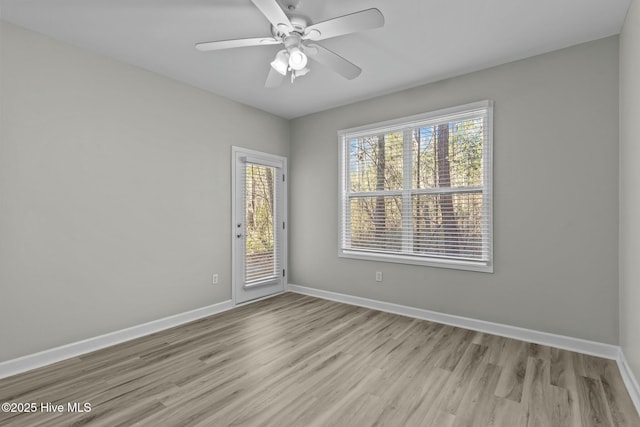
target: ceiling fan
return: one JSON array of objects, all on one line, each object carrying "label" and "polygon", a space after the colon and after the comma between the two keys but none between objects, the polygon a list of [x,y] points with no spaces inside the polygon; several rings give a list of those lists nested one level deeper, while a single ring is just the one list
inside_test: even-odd
[{"label": "ceiling fan", "polygon": [[[201,51],[209,51],[250,46],[284,44],[284,49],[278,51],[273,61],[265,85],[267,87],[276,87],[280,85],[289,72],[292,82],[298,77],[303,76],[309,72],[308,62],[309,58],[329,68],[348,79],[355,79],[362,71],[359,67],[326,48],[314,42],[351,33],[380,27],[384,25],[384,17],[378,9],[374,8],[364,10],[314,24],[310,23],[305,17],[291,14],[287,15],[275,0],[251,0],[256,7],[264,14],[271,24],[271,36],[241,39],[224,40],[198,43],[194,46]],[[288,7],[290,13],[296,9],[294,5]]]}]

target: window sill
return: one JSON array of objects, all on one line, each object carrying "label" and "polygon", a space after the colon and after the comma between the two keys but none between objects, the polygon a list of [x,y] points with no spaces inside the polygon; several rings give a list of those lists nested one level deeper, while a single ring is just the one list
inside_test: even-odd
[{"label": "window sill", "polygon": [[402,255],[398,255],[348,250],[339,250],[338,256],[342,258],[347,258],[374,261],[407,264],[411,265],[444,268],[480,272],[489,273],[493,273],[493,264],[481,261],[470,261],[430,258]]}]

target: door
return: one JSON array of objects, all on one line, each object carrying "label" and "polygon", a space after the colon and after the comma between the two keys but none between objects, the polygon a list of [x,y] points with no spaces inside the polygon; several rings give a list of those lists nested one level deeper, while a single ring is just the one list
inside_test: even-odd
[{"label": "door", "polygon": [[235,304],[240,304],[248,301],[283,292],[286,277],[286,158],[237,147],[232,147],[233,160],[233,236],[233,296]]}]

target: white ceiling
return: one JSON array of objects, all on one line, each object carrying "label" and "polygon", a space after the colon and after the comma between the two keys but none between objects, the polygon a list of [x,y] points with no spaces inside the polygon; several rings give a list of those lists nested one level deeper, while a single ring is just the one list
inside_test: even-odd
[{"label": "white ceiling", "polygon": [[197,52],[193,46],[197,42],[236,38],[270,36],[270,24],[249,0],[0,0],[0,15],[2,19],[65,41],[250,105],[286,118],[292,118],[407,88],[619,33],[631,0],[278,0],[282,5],[296,4],[296,12],[306,16],[314,23],[372,7],[378,8],[385,16],[385,27],[326,40],[319,43],[361,67],[363,71],[359,78],[349,81],[316,63],[309,74],[275,89],[266,89],[264,85],[270,62],[281,46],[246,47],[223,51]]}]

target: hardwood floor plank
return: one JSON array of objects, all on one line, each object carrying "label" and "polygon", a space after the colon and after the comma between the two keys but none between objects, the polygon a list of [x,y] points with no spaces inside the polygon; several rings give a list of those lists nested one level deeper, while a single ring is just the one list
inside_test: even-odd
[{"label": "hardwood floor plank", "polygon": [[453,415],[445,411],[438,410],[430,426],[435,427],[452,427],[456,421],[456,416]]},{"label": "hardwood floor plank", "polygon": [[0,413],[0,426],[66,426],[73,425],[112,426],[116,425],[169,426],[369,426],[578,427],[607,426],[640,427],[640,421],[614,361],[421,320],[291,293],[287,293],[35,370],[0,380],[0,402],[48,402],[65,405],[69,402],[90,402],[92,411],[84,413]]},{"label": "hardwood floor plank", "polygon": [[469,386],[466,391],[458,412],[455,418],[454,426],[467,426],[482,427],[490,425],[497,417],[496,411],[498,407],[498,403],[494,395],[495,390],[500,377],[501,369],[499,366],[492,364],[482,364],[483,368],[480,377]]},{"label": "hardwood floor plank", "polygon": [[502,366],[501,359],[501,355],[505,353],[505,347],[510,340],[507,338],[480,332],[476,332],[472,342],[486,346],[487,350],[484,357],[484,362],[500,366]]},{"label": "hardwood floor plank", "polygon": [[500,359],[500,365],[503,367],[500,378],[495,391],[496,396],[501,397],[517,402],[521,402],[525,376],[527,367],[528,353],[527,343],[510,339],[505,346],[503,355]]},{"label": "hardwood floor plank", "polygon": [[445,404],[440,406],[440,409],[444,410],[454,415],[457,415],[459,407],[465,395],[471,387],[475,387],[475,379],[486,366],[482,361],[484,355],[488,347],[475,344],[470,344],[460,361],[456,366],[448,383],[448,387],[442,391],[442,398]]},{"label": "hardwood floor plank", "polygon": [[550,371],[550,379],[551,385],[563,388],[567,391],[567,396],[570,408],[570,417],[568,426],[573,427],[581,427],[582,423],[580,417],[580,412],[576,375],[573,363],[573,357],[572,352],[565,350],[553,348],[551,352]]},{"label": "hardwood floor plank", "polygon": [[599,380],[583,376],[577,376],[578,395],[581,411],[580,415],[583,425],[598,427],[603,426],[610,426],[614,425],[610,412],[607,407],[606,398],[601,384]]},{"label": "hardwood floor plank", "polygon": [[524,415],[524,405],[518,402],[508,399],[494,396],[493,399],[495,402],[492,416],[487,419],[486,427],[497,427],[520,426]]},{"label": "hardwood floor plank", "polygon": [[544,398],[548,401],[548,405],[550,408],[550,418],[552,426],[570,426],[576,424],[574,420],[578,415],[573,412],[571,398],[568,390],[563,388],[552,385],[549,385],[545,391],[546,397]]},{"label": "hardwood floor plank", "polygon": [[528,343],[528,356],[531,357],[541,359],[547,361],[551,360],[550,359],[551,347],[534,343]]},{"label": "hardwood floor plank", "polygon": [[555,386],[566,388],[573,384],[572,378],[567,378],[573,374],[573,368],[571,354],[565,350],[555,348],[551,349],[550,360],[550,383]]},{"label": "hardwood floor plank", "polygon": [[391,414],[381,414],[379,425],[384,425],[423,426],[429,423],[428,415],[442,389],[444,388],[451,375],[450,371],[437,368],[423,370],[409,381],[405,392],[398,394],[393,398],[398,402],[396,412],[398,417],[392,417]]},{"label": "hardwood floor plank", "polygon": [[[384,409],[384,405],[380,398],[370,392],[377,389],[384,372],[380,370],[373,369],[369,373],[365,374],[364,378],[356,383],[343,393],[339,393],[345,397],[335,400],[333,405],[327,405],[328,410],[324,411],[313,419],[311,425],[323,426],[330,425],[361,426],[366,426],[373,425]],[[318,401],[323,402],[319,397]]]},{"label": "hardwood floor plank", "polygon": [[615,361],[609,360],[606,364],[604,371],[600,378],[614,425],[619,426],[632,426],[638,418],[638,413],[626,389],[618,368]]},{"label": "hardwood floor plank", "polygon": [[522,402],[526,407],[525,417],[526,423],[522,423],[528,427],[536,427],[551,426],[551,411],[546,398],[547,385],[550,385],[550,370],[549,363],[543,359],[539,359],[529,355],[527,364],[525,382],[523,388],[523,393]]}]

